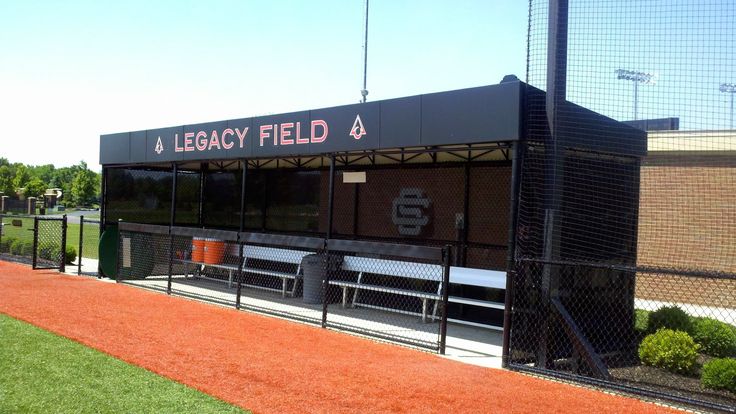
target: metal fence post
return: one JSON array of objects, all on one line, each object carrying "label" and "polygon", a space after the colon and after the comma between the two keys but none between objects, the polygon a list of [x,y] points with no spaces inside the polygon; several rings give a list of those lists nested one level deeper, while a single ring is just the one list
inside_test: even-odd
[{"label": "metal fence post", "polygon": [[62,218],[62,222],[61,245],[61,254],[60,269],[60,273],[65,273],[66,255],[66,249],[67,227],[67,215],[65,214]]},{"label": "metal fence post", "polygon": [[245,245],[240,243],[240,239],[241,235],[238,233],[237,241],[238,251],[238,273],[236,289],[236,301],[235,305],[236,309],[240,309],[241,305],[241,296],[243,276],[244,257],[243,252]]},{"label": "metal fence post", "polygon": [[328,243],[328,239],[325,239],[323,250],[324,254],[324,276],[322,282],[322,287],[323,305],[321,327],[326,329],[327,323],[327,319],[328,305],[327,294],[329,283],[329,266],[330,262],[328,257],[329,253]]},{"label": "metal fence post", "polygon": [[32,250],[32,269],[36,270],[37,266],[37,258],[38,236],[38,217],[34,217],[33,241]]},{"label": "metal fence post", "polygon": [[78,275],[81,275],[82,271],[82,262],[83,240],[83,236],[84,220],[84,216],[83,214],[80,218],[79,242],[78,261]]},{"label": "metal fence post", "polygon": [[443,355],[445,354],[446,346],[447,322],[447,310],[449,295],[450,266],[452,254],[452,245],[446,245],[443,250],[442,254],[443,266],[442,293],[441,321],[440,330],[440,334],[439,353]]}]

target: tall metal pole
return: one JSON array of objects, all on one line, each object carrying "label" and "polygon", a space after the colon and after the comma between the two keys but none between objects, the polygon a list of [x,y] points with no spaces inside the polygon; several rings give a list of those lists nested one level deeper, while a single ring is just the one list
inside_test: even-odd
[{"label": "tall metal pole", "polygon": [[367,64],[368,42],[368,29],[369,7],[369,0],[366,0],[365,5],[365,20],[364,43],[364,62],[363,75],[363,89],[361,90],[362,100],[364,104],[367,100],[368,91],[367,88]]},{"label": "tall metal pole", "polygon": [[537,367],[546,368],[548,364],[548,343],[549,331],[552,319],[550,302],[551,298],[557,295],[557,271],[552,268],[551,261],[557,258],[559,252],[560,222],[558,215],[561,203],[562,175],[564,143],[559,133],[558,115],[561,105],[565,102],[566,96],[568,13],[568,0],[550,0],[549,5],[547,65],[546,113],[550,134],[545,150],[545,185],[548,195],[545,200],[543,268],[542,273],[540,315],[541,321],[537,351]]}]

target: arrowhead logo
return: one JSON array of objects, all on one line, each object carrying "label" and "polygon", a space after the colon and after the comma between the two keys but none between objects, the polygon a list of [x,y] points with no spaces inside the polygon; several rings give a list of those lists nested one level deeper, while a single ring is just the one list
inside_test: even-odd
[{"label": "arrowhead logo", "polygon": [[351,135],[354,139],[359,140],[362,136],[367,134],[367,133],[364,127],[361,119],[359,115],[357,115],[349,135]]},{"label": "arrowhead logo", "polygon": [[154,149],[156,153],[160,155],[164,150],[162,142],[160,135],[157,140],[157,142]]}]

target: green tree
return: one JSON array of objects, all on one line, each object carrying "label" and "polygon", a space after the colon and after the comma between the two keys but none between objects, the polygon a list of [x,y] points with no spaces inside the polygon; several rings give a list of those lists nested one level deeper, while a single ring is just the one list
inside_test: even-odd
[{"label": "green tree", "polygon": [[27,168],[24,164],[18,164],[16,168],[16,172],[12,182],[15,191],[26,186],[31,177],[29,172]]},{"label": "green tree", "polygon": [[94,202],[95,197],[97,190],[97,185],[98,181],[95,172],[85,168],[78,171],[73,180],[71,186],[71,201],[77,205],[88,205]]},{"label": "green tree", "polygon": [[7,196],[13,197],[15,194],[15,190],[13,184],[13,179],[15,175],[13,170],[10,165],[0,165],[0,192],[2,192]]},{"label": "green tree", "polygon": [[35,197],[40,198],[44,193],[47,187],[38,177],[33,177],[26,183],[25,188],[26,188],[25,193],[25,197]]}]

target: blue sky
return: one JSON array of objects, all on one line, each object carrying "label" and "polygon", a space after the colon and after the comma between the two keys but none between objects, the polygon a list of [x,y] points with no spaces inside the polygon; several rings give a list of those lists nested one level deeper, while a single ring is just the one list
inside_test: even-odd
[{"label": "blue sky", "polygon": [[[0,123],[2,130],[0,157],[32,164],[72,165],[83,159],[97,168],[99,134],[341,105],[359,101],[362,84],[362,57],[364,0],[258,1],[7,1],[0,2]],[[374,100],[498,83],[505,74],[513,73],[524,79],[528,4],[521,0],[436,1],[404,0],[372,0],[370,6],[368,76],[369,100]]]}]

